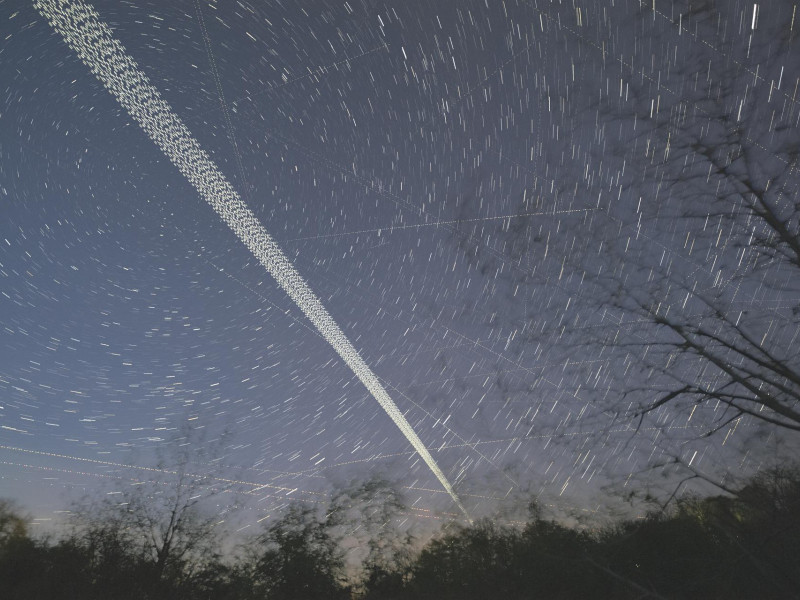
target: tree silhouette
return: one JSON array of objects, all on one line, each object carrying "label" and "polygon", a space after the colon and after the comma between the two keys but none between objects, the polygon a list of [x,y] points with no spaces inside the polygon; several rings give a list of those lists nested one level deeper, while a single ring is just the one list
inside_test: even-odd
[{"label": "tree silhouette", "polygon": [[0,597],[21,598],[30,590],[29,580],[32,574],[36,572],[42,562],[42,553],[36,543],[29,537],[26,518],[16,504],[10,500],[0,499]]},{"label": "tree silhouette", "polygon": [[[342,505],[350,506],[339,492],[327,513],[298,504],[291,505],[250,544],[249,551],[225,562],[214,556],[198,566],[190,561],[176,562],[162,572],[162,579],[153,579],[157,559],[143,547],[141,535],[100,513],[98,520],[60,538],[32,539],[18,523],[26,521],[18,508],[0,501],[0,522],[16,524],[2,531],[14,533],[0,538],[0,598],[11,600],[159,600],[168,598],[177,600],[366,599],[399,600],[425,598],[471,600],[500,598],[504,600],[593,598],[618,600],[678,598],[795,599],[800,585],[800,472],[796,466],[766,470],[724,496],[681,496],[669,509],[654,511],[643,518],[613,522],[587,531],[542,518],[535,505],[525,526],[481,520],[470,526],[447,523],[421,550],[403,552],[400,566],[387,559],[380,565],[395,577],[373,581],[354,571],[346,572],[344,557],[350,537],[340,534]],[[361,487],[386,491],[383,483],[353,487],[348,497],[352,501]],[[371,562],[366,557],[360,565],[368,575]]]},{"label": "tree silhouette", "polygon": [[414,538],[410,530],[397,527],[406,507],[401,494],[387,479],[376,476],[363,481],[357,481],[333,494],[328,511],[327,520],[337,532],[337,537],[349,547],[346,559],[349,564],[356,563],[362,572],[361,580],[358,585],[364,597],[389,598],[394,591],[401,588],[409,570]]},{"label": "tree silhouette", "polygon": [[411,585],[415,596],[422,598],[459,598],[520,597],[519,578],[509,577],[513,568],[515,552],[519,546],[519,533],[486,520],[481,520],[469,527],[455,526],[443,536],[432,541],[424,548],[413,565]]},{"label": "tree silhouette", "polygon": [[263,534],[257,538],[251,550],[251,566],[250,571],[257,597],[280,600],[324,598],[328,599],[345,598],[349,596],[345,581],[343,554],[331,533],[331,524],[320,518],[315,510],[300,504],[292,504],[281,518],[269,526]]},{"label": "tree silhouette", "polygon": [[196,590],[210,584],[214,574],[221,575],[218,523],[222,520],[219,514],[212,514],[208,505],[211,500],[232,487],[228,481],[214,476],[220,467],[208,468],[203,461],[214,458],[222,441],[207,443],[201,432],[186,427],[166,444],[155,467],[147,469],[148,478],[140,481],[120,481],[109,494],[87,499],[73,507],[73,530],[68,542],[79,552],[84,553],[99,581],[113,581],[118,588],[121,581],[129,581],[120,588],[146,598],[168,598],[181,591]]},{"label": "tree silhouette", "polygon": [[21,513],[19,508],[12,501],[4,499],[0,499],[0,546],[4,547],[16,539],[24,538],[28,536],[28,529],[26,519]]}]

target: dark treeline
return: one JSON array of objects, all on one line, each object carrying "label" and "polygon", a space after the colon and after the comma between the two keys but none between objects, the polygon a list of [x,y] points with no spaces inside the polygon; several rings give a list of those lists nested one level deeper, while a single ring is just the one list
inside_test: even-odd
[{"label": "dark treeline", "polygon": [[194,599],[391,599],[644,598],[800,598],[800,472],[794,468],[766,471],[725,496],[679,498],[670,509],[592,529],[575,529],[542,517],[534,503],[525,526],[506,526],[483,519],[470,526],[449,523],[423,545],[396,527],[397,497],[375,482],[361,485],[360,494],[332,500],[325,511],[294,504],[236,551],[222,553],[223,541],[214,526],[190,504],[156,515],[149,505],[133,502],[96,504],[79,512],[76,522],[58,537],[32,537],[22,512],[10,502],[0,503],[0,597],[6,600],[69,599],[93,600]]}]

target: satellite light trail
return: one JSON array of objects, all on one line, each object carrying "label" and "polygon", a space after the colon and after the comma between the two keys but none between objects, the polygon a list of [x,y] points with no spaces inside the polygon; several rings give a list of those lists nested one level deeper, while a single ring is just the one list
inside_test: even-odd
[{"label": "satellite light trail", "polygon": [[162,151],[205,199],[297,305],[365,386],[406,437],[468,520],[469,515],[452,486],[430,453],[377,378],[307,284],[229,182],[154,86],[92,7],[79,0],[34,0],[33,5]]}]

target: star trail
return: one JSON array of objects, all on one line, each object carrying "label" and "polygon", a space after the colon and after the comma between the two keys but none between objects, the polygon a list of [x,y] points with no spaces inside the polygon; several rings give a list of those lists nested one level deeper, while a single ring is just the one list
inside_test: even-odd
[{"label": "star trail", "polygon": [[237,523],[248,527],[295,500],[319,502],[330,490],[379,474],[403,492],[411,521],[492,516],[514,522],[534,497],[557,516],[603,515],[633,488],[663,495],[713,479],[735,479],[795,455],[800,411],[798,228],[800,92],[796,7],[793,3],[618,1],[313,2],[3,0],[0,8],[0,496],[13,496],[43,515],[62,508],[70,498],[124,483],[171,476],[153,458],[190,429],[219,446],[221,455],[195,467],[213,474],[209,486],[236,486],[244,499]]}]

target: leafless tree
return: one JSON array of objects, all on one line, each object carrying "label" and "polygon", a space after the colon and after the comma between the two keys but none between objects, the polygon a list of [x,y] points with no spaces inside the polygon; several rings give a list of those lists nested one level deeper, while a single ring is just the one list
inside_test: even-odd
[{"label": "leafless tree", "polygon": [[536,224],[516,228],[500,225],[490,232],[496,247],[538,251],[539,269],[534,278],[524,256],[508,256],[511,266],[501,271],[496,253],[469,245],[470,257],[515,294],[520,280],[553,290],[567,302],[532,302],[520,322],[507,323],[524,331],[517,343],[564,347],[561,362],[595,362],[572,373],[581,393],[606,414],[667,425],[679,414],[694,415],[699,435],[730,434],[741,421],[760,431],[800,432],[800,212],[799,45],[790,7],[757,5],[746,15],[726,2],[676,4],[668,15],[645,3],[620,26],[636,41],[635,57],[616,56],[614,69],[604,63],[599,95],[573,115],[572,142],[591,148],[573,161],[573,178],[562,168],[553,189],[572,206],[586,209],[582,214],[557,220],[558,226]]},{"label": "leafless tree", "polygon": [[616,114],[627,120],[628,138],[623,156],[630,173],[628,188],[637,197],[636,225],[608,243],[612,260],[623,266],[594,278],[619,323],[626,329],[627,359],[639,363],[641,387],[621,390],[631,399],[636,416],[684,401],[713,409],[714,417],[707,434],[729,427],[744,415],[781,430],[800,431],[800,354],[795,347],[800,329],[800,210],[798,160],[800,133],[797,126],[798,106],[790,73],[797,76],[797,43],[778,9],[766,8],[764,16],[754,15],[746,36],[731,41],[718,33],[720,22],[734,23],[736,16],[708,5],[702,10],[681,14],[660,29],[661,48],[676,57],[668,89],[660,90],[653,76],[636,78],[630,108],[615,107]]},{"label": "leafless tree", "polygon": [[[125,475],[137,474],[137,479],[123,478],[100,498],[91,498],[80,503],[73,511],[78,543],[96,550],[103,559],[116,548],[139,565],[147,565],[146,577],[155,588],[166,582],[174,587],[195,576],[209,565],[220,563],[220,524],[225,520],[212,506],[222,493],[233,491],[233,484],[221,476],[216,466],[209,467],[207,460],[214,458],[214,448],[221,448],[221,442],[206,442],[199,430],[185,428],[173,439],[168,442],[155,465],[131,469]],[[232,503],[230,498],[223,498],[223,505]]]}]

